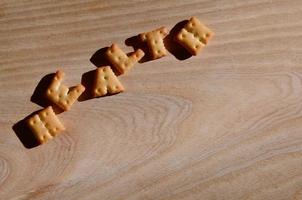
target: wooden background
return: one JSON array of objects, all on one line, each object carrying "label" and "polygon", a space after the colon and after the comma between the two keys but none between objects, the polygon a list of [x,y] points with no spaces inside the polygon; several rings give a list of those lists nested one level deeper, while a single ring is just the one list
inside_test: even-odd
[{"label": "wooden background", "polygon": [[[178,1],[170,0],[142,1],[53,0],[0,0],[0,199],[7,200],[69,199],[76,200],[152,200],[249,199],[302,200],[302,7],[302,0],[200,0]],[[217,34],[200,55],[182,60],[177,59],[173,54],[158,60],[137,64],[129,74],[119,78],[127,89],[124,93],[107,97],[76,102],[70,111],[58,115],[68,130],[45,145],[29,148],[25,147],[30,138],[18,123],[29,114],[42,108],[39,103],[32,102],[31,98],[36,87],[43,77],[60,69],[66,72],[66,84],[70,86],[79,83],[83,74],[97,68],[90,60],[96,51],[116,42],[127,52],[132,51],[132,47],[125,45],[125,40],[142,32],[165,26],[171,29],[174,25],[192,16],[197,16]]]}]

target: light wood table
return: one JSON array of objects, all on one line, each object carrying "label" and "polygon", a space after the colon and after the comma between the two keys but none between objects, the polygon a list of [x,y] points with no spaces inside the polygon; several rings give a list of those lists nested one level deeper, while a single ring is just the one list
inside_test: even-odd
[{"label": "light wood table", "polygon": [[[0,200],[7,200],[148,200],[183,200],[235,199],[302,200],[302,0],[191,0],[187,1],[161,0],[152,1],[44,0],[0,0]],[[87,99],[75,103],[70,111],[58,115],[67,128],[65,132],[44,145],[34,147],[26,130],[21,125],[22,119],[46,105],[32,97],[35,90],[45,87],[42,82],[59,68],[66,73],[65,85],[71,86],[81,82],[82,75],[97,68],[90,60],[97,65],[102,65],[102,59],[94,53],[116,42],[126,53],[134,50],[124,43],[140,33],[164,26],[171,30],[175,25],[192,16],[196,16],[215,31],[215,37],[200,55],[184,59],[173,53],[161,59],[138,64],[126,75],[118,77],[126,88],[125,93],[96,99]]]}]

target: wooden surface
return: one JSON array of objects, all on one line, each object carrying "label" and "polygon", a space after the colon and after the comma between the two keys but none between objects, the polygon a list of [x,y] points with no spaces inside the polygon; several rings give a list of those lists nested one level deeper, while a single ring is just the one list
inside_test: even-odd
[{"label": "wooden surface", "polygon": [[[44,0],[0,0],[0,191],[0,199],[11,200],[65,199],[80,200],[146,200],[255,199],[302,200],[302,5],[302,0],[230,0],[150,1]],[[70,86],[79,83],[83,74],[97,68],[89,59],[96,51],[116,42],[126,51],[133,51],[132,47],[125,45],[125,40],[140,33],[164,26],[170,29],[177,23],[195,15],[215,31],[215,37],[199,56],[179,60],[171,54],[161,59],[137,64],[129,74],[120,78],[127,90],[119,95],[77,102],[70,111],[58,115],[67,128],[66,132],[44,145],[26,149],[22,142],[30,140],[23,129],[13,128],[24,118],[42,107],[30,99],[42,78],[60,68],[66,72],[65,83]]]}]

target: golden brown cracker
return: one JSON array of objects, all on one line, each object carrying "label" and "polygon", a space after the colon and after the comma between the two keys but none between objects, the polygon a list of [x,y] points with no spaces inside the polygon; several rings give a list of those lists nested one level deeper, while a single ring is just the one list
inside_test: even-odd
[{"label": "golden brown cracker", "polygon": [[129,56],[128,56],[119,48],[117,44],[113,43],[108,49],[105,54],[110,63],[115,67],[120,74],[123,74],[130,70],[133,66],[136,63],[144,56],[144,52],[140,49],[139,49],[134,52]]},{"label": "golden brown cracker", "polygon": [[111,66],[105,66],[97,69],[96,70],[94,87],[93,88],[93,96],[96,97],[103,96],[107,94],[115,94],[124,91],[124,87],[123,86],[119,80],[110,67]]},{"label": "golden brown cracker", "polygon": [[58,118],[54,112],[51,106],[49,106],[38,113],[34,115],[27,120],[27,123],[29,127],[37,139],[41,144],[46,142],[50,139],[51,139],[59,133],[65,129],[63,125]]},{"label": "golden brown cracker", "polygon": [[168,33],[168,31],[166,27],[162,27],[155,30],[148,32],[139,34],[140,39],[144,42],[148,42],[147,43],[152,59],[157,59],[167,55],[167,51],[164,45],[164,41],[163,40]]},{"label": "golden brown cracker", "polygon": [[185,48],[193,55],[197,55],[201,48],[208,44],[208,41],[213,37],[214,33],[207,27],[195,17],[192,17],[184,27],[180,31],[176,36],[175,40]]},{"label": "golden brown cracker", "polygon": [[85,88],[83,85],[79,84],[78,85],[71,88],[69,88],[66,86],[62,84],[62,82],[65,76],[65,72],[58,70],[60,71],[57,71],[51,83],[46,92],[46,96],[48,100],[55,104],[64,110],[69,110],[72,105],[80,95],[84,92]]}]

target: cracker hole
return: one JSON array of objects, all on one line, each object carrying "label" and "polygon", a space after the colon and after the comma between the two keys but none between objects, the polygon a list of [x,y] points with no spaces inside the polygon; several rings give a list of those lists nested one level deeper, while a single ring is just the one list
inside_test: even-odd
[{"label": "cracker hole", "polygon": [[199,45],[195,45],[195,47],[197,50],[200,46]]},{"label": "cracker hole", "polygon": [[157,54],[161,54],[161,51],[159,50],[158,49]]},{"label": "cracker hole", "polygon": [[99,88],[98,90],[97,88],[97,93],[101,94],[102,92],[101,88]]},{"label": "cracker hole", "polygon": [[104,80],[108,80],[108,77],[106,76],[103,77]]},{"label": "cracker hole", "polygon": [[104,69],[101,71],[106,72],[106,68],[102,68]]}]

